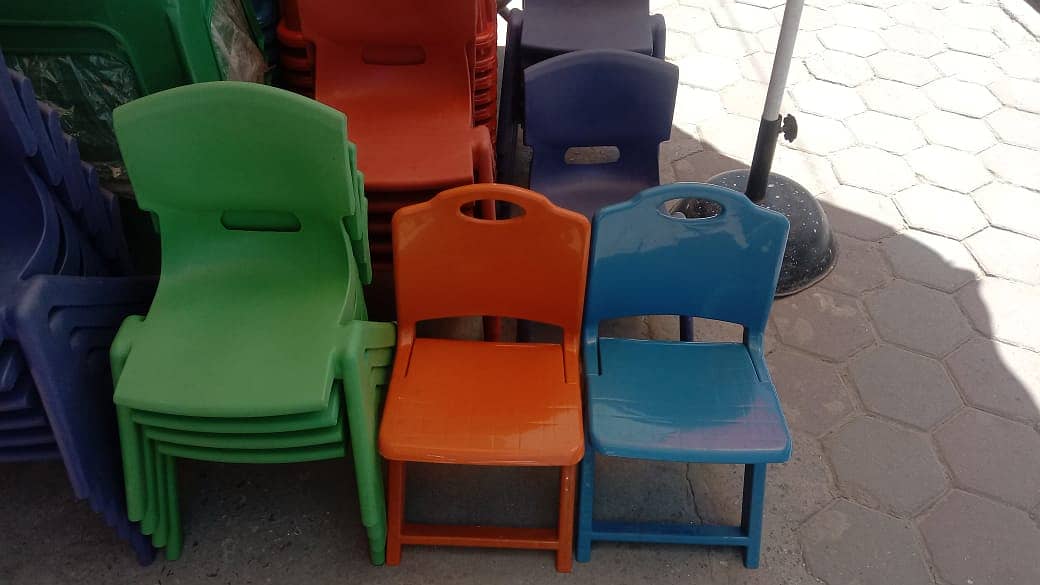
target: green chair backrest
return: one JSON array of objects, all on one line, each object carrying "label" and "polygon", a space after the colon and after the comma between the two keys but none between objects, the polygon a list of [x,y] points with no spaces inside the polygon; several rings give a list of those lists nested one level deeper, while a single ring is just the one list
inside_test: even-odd
[{"label": "green chair backrest", "polygon": [[162,245],[162,272],[159,288],[184,276],[197,275],[201,265],[213,267],[212,275],[262,273],[268,278],[283,272],[314,277],[314,286],[350,287],[357,285],[358,273],[345,223],[361,209],[349,159],[345,117],[340,112],[302,96],[268,86],[237,82],[211,82],[180,87],[136,100],[115,110],[115,128],[139,205],[157,215]]}]

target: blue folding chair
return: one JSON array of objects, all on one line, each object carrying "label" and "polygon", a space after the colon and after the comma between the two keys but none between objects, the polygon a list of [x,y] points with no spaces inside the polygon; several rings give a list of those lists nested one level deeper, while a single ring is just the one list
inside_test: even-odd
[{"label": "blue folding chair", "polygon": [[[647,189],[629,201],[601,210],[595,218],[583,331],[583,355],[587,397],[587,448],[581,466],[576,559],[588,562],[593,540],[743,546],[745,566],[755,569],[759,561],[767,464],[788,460],[792,441],[764,359],[763,337],[777,281],[789,225],[785,216],[756,206],[743,194],[713,185],[682,183]],[[719,526],[601,521],[593,520],[594,455],[680,462],[744,464],[743,512],[740,526]],[[624,339],[599,336],[600,322],[619,317],[668,314],[693,316],[735,323],[744,327],[743,343],[720,343]],[[688,219],[670,214],[672,200],[691,198],[712,201],[722,209],[713,217]]]},{"label": "blue folding chair", "polygon": [[574,51],[598,49],[613,49],[633,52],[664,59],[666,33],[665,18],[659,14],[649,15],[649,0],[524,0],[524,10],[510,10],[504,56],[496,148],[499,182],[513,182],[518,127],[525,124],[523,105],[524,101],[523,70],[543,60]]},{"label": "blue folding chair", "polygon": [[[533,149],[530,188],[545,195],[557,205],[579,212],[590,218],[602,207],[629,199],[640,191],[659,184],[659,144],[669,139],[678,82],[678,68],[671,63],[634,52],[615,50],[591,50],[568,53],[534,65],[525,70],[525,143]],[[618,160],[594,164],[578,161],[570,163],[565,159],[568,149],[575,147],[616,147]]]}]

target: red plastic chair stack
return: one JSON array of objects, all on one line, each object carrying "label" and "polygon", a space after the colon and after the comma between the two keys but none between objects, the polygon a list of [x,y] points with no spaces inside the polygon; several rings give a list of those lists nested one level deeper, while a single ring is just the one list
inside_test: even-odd
[{"label": "red plastic chair stack", "polygon": [[497,6],[495,0],[479,0],[478,17],[475,41],[475,53],[473,83],[474,126],[482,125],[487,127],[493,140],[495,139],[497,126],[497,96],[498,74],[497,41]]},{"label": "red plastic chair stack", "polygon": [[[363,172],[368,196],[371,246],[374,268],[385,273],[392,267],[391,216],[401,207],[426,201],[442,189],[494,180],[493,153],[488,127],[474,124],[474,94],[481,91],[474,79],[474,63],[481,63],[481,87],[496,80],[487,74],[496,67],[493,50],[495,33],[482,35],[483,60],[477,60],[475,23],[487,34],[494,17],[486,0],[296,0],[301,34],[307,48],[298,65],[313,63],[314,98],[347,114],[351,141],[358,145],[358,168]],[[290,31],[293,24],[288,11],[282,31]],[[488,103],[479,108],[482,117],[490,115]]]},{"label": "red plastic chair stack", "polygon": [[288,90],[314,98],[314,76],[315,64],[313,47],[304,37],[301,31],[297,0],[283,0],[281,5],[282,15],[277,27],[277,38],[281,49],[279,55],[281,85]]}]

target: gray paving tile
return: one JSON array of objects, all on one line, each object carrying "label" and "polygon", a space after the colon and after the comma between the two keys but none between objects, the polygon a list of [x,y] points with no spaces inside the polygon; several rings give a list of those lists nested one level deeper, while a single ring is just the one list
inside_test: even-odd
[{"label": "gray paving tile", "polygon": [[995,111],[1000,107],[1000,103],[986,87],[978,84],[945,77],[925,86],[925,92],[932,101],[942,110],[971,117],[981,118]]},{"label": "gray paving tile", "polygon": [[991,114],[986,119],[998,136],[1003,142],[1036,150],[1040,150],[1040,115],[1010,108],[1003,108]]},{"label": "gray paving tile", "polygon": [[790,91],[795,103],[801,110],[809,113],[841,120],[863,111],[867,108],[855,90],[840,85],[817,80],[812,80],[794,85]]},{"label": "gray paving tile", "polygon": [[882,30],[878,33],[888,47],[893,50],[903,53],[925,58],[931,57],[940,53],[945,49],[945,44],[935,35],[920,29],[899,24]]},{"label": "gray paving tile", "polygon": [[872,111],[867,111],[854,116],[845,121],[848,127],[863,145],[874,147],[899,155],[903,155],[925,145],[925,138],[912,121],[899,117]]},{"label": "gray paving tile", "polygon": [[884,194],[893,194],[909,187],[916,182],[910,166],[903,158],[873,147],[858,146],[843,150],[831,156],[835,173],[842,184],[869,190]]},{"label": "gray paving tile", "polygon": [[863,240],[876,241],[893,234],[906,227],[898,209],[891,199],[885,196],[860,189],[843,185],[821,196],[820,200],[834,230],[839,233],[848,235]]},{"label": "gray paving tile", "polygon": [[1024,513],[975,495],[954,490],[921,521],[921,530],[939,576],[950,583],[963,584],[984,584],[1025,585],[1040,582],[1040,563],[1036,563],[1036,551],[1040,549],[1040,530]]},{"label": "gray paving tile", "polygon": [[833,26],[818,31],[817,36],[822,45],[828,49],[862,57],[868,57],[884,49],[886,44],[878,34],[868,29],[845,26]]},{"label": "gray paving tile", "polygon": [[969,193],[991,181],[993,177],[977,156],[962,151],[939,145],[928,145],[909,153],[906,158],[913,170],[929,181],[941,187],[963,193]]},{"label": "gray paving tile", "polygon": [[962,244],[952,239],[916,230],[908,230],[883,240],[881,246],[892,267],[895,276],[948,292],[952,292],[981,276],[981,270],[972,256]]},{"label": "gray paving tile", "polygon": [[924,430],[929,430],[958,410],[963,404],[950,378],[940,363],[930,358],[888,345],[884,344],[879,347],[857,355],[850,365],[850,374],[864,406],[870,411]]},{"label": "gray paving tile", "polygon": [[972,405],[1014,419],[1024,420],[1031,423],[1040,422],[1040,354],[993,340],[982,338],[977,338],[963,345],[945,359],[946,364],[959,385],[967,402]]},{"label": "gray paving tile", "polygon": [[[894,200],[909,225],[913,227],[960,240],[986,227],[986,220],[972,199],[966,195],[931,185],[918,184],[895,195]],[[935,164],[934,160],[925,165],[924,158],[943,159],[947,151],[922,153],[917,161],[919,166],[923,167]],[[936,213],[940,208],[944,213]]]},{"label": "gray paving tile", "polygon": [[819,437],[853,412],[853,404],[835,365],[782,348],[768,355],[767,362],[787,419],[792,428]]},{"label": "gray paving tile", "polygon": [[1040,304],[1040,288],[987,276],[957,292],[957,299],[975,327],[985,335],[1017,345],[1040,351],[1040,314],[1036,309]]},{"label": "gray paving tile", "polygon": [[926,114],[917,119],[916,123],[930,144],[945,146],[964,151],[973,154],[978,153],[990,147],[997,142],[987,122],[979,119],[942,111],[934,111]]},{"label": "gray paving tile", "polygon": [[832,360],[840,360],[871,344],[874,340],[864,315],[854,299],[845,295],[820,289],[811,289],[802,294],[781,299],[774,303],[773,320],[783,343]]},{"label": "gray paving tile", "polygon": [[1004,77],[990,84],[989,88],[1000,101],[1009,107],[1040,114],[1040,82]]},{"label": "gray paving tile", "polygon": [[805,64],[810,74],[817,79],[834,83],[849,87],[855,87],[873,78],[874,73],[867,61],[861,57],[846,53],[833,50],[828,50],[818,54],[812,55],[805,59]]},{"label": "gray paving tile", "polygon": [[885,340],[936,357],[942,357],[970,336],[970,327],[951,296],[941,292],[901,280],[896,280],[890,285],[866,296],[865,303],[880,337]]},{"label": "gray paving tile", "polygon": [[887,50],[871,56],[868,60],[879,78],[902,82],[917,87],[923,86],[940,77],[939,71],[928,60],[914,55],[910,55],[896,51]]},{"label": "gray paving tile", "polygon": [[855,296],[869,290],[883,286],[891,277],[878,245],[872,242],[866,242],[840,234],[835,235],[839,251],[838,261],[831,274],[826,277],[825,287]]},{"label": "gray paving tile", "polygon": [[825,450],[834,469],[839,488],[843,494],[864,505],[902,517],[909,517],[941,495],[948,486],[942,467],[933,451],[927,434],[908,430],[874,418],[859,417],[824,439]]},{"label": "gray paving tile", "polygon": [[828,584],[890,585],[894,583],[931,583],[931,577],[914,529],[910,523],[844,500],[839,500],[832,506],[813,517],[800,530],[804,554],[811,573]]},{"label": "gray paving tile", "polygon": [[982,158],[988,168],[997,176],[1005,181],[1040,192],[1040,165],[1035,164],[1037,159],[1037,152],[1033,150],[1005,144],[998,144],[983,153]]},{"label": "gray paving tile", "polygon": [[991,224],[995,226],[1040,239],[1040,223],[1034,219],[1040,216],[1040,194],[1017,186],[1005,183],[992,183],[972,193],[974,198]]},{"label": "gray paving tile", "polygon": [[944,76],[960,81],[986,85],[1002,77],[1004,74],[991,58],[950,50],[931,57],[932,62]]},{"label": "gray paving tile", "polygon": [[861,98],[871,110],[912,119],[932,110],[935,106],[918,88],[904,83],[882,79],[874,79],[857,88]]},{"label": "gray paving tile", "polygon": [[1019,281],[1034,285],[1040,284],[1040,240],[997,228],[988,228],[966,239],[965,243],[987,274]]},{"label": "gray paving tile", "polygon": [[955,483],[968,489],[983,493],[1028,510],[1040,502],[1040,434],[1032,427],[971,408],[968,408],[934,433],[937,444],[953,475]]},{"label": "gray paving tile", "polygon": [[941,31],[940,37],[948,47],[954,50],[986,57],[993,57],[1008,47],[992,32],[957,26],[950,26]]}]

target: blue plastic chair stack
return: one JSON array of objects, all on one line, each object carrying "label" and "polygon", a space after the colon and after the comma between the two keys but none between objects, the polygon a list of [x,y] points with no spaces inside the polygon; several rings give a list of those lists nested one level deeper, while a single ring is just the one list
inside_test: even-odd
[{"label": "blue plastic chair stack", "polygon": [[127,520],[107,350],[124,316],[147,308],[155,287],[154,279],[125,277],[130,265],[115,197],[99,188],[94,169],[81,163],[76,142],[61,132],[56,112],[36,100],[31,86],[25,78],[8,69],[0,54],[0,463],[62,458],[76,497],[85,500],[124,538],[129,539],[142,564],[154,559],[154,549]]},{"label": "blue plastic chair stack", "polygon": [[[627,200],[640,191],[659,184],[659,144],[669,138],[678,83],[678,68],[671,63],[634,52],[615,50],[591,50],[574,52],[549,59],[525,69],[525,141],[533,150],[529,188],[545,195],[557,205],[579,212],[590,218],[602,207]],[[615,147],[617,156],[616,160],[586,161],[568,161],[568,150],[575,147]]]},{"label": "blue plastic chair stack", "polygon": [[[743,547],[745,566],[755,568],[759,561],[767,464],[787,461],[791,450],[790,435],[764,359],[763,339],[790,224],[783,215],[756,206],[741,193],[711,185],[682,183],[648,189],[629,201],[603,209],[595,217],[583,330],[583,354],[587,399],[587,448],[581,467],[577,559],[588,562],[593,540],[700,544]],[[678,462],[744,464],[742,520],[739,526],[634,523],[594,520],[594,452],[607,456]],[[641,315],[688,315],[740,324],[744,330],[744,342],[724,343],[623,339],[600,336],[600,323],[608,319]],[[710,200],[718,213],[712,217],[689,219],[669,214],[674,199]]]},{"label": "blue plastic chair stack", "polygon": [[662,14],[649,15],[649,0],[524,0],[524,10],[511,10],[505,49],[496,151],[500,182],[513,182],[518,127],[525,124],[523,88],[523,70],[543,60],[574,51],[598,49],[613,49],[634,52],[663,59],[665,54],[666,25]]}]

